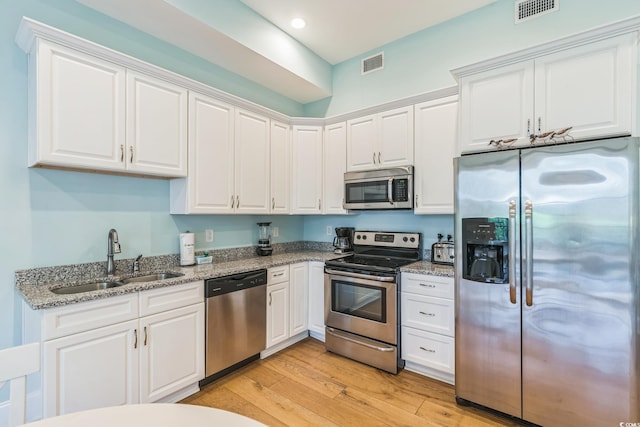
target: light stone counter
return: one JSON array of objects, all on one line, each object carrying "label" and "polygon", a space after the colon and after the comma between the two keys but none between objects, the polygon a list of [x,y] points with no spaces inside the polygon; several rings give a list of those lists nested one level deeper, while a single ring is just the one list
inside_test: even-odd
[{"label": "light stone counter", "polygon": [[401,273],[403,272],[408,273],[412,273],[430,275],[436,276],[453,277],[455,271],[453,266],[437,264],[427,261],[420,261],[404,266],[400,268]]},{"label": "light stone counter", "polygon": [[[54,276],[43,278],[42,274],[38,275],[38,269],[20,271],[16,272],[16,287],[30,307],[36,310],[62,306],[84,301],[88,301],[195,281],[218,277],[255,270],[308,261],[318,261],[322,262],[342,256],[326,251],[302,250],[294,252],[283,253],[270,256],[244,258],[232,261],[218,261],[214,260],[212,264],[206,264],[187,267],[180,267],[173,261],[173,257],[161,268],[157,264],[151,269],[144,268],[134,276],[140,276],[157,271],[183,273],[184,276],[165,280],[139,283],[131,283],[112,288],[74,294],[61,295],[53,293],[51,289],[107,280],[104,276],[87,275],[84,271],[82,265],[58,267]],[[135,275],[123,274],[108,279],[112,281],[122,280]]]}]

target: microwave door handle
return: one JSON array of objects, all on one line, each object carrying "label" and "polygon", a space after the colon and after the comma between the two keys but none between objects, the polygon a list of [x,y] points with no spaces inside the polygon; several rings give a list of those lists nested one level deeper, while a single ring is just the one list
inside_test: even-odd
[{"label": "microwave door handle", "polygon": [[388,200],[391,205],[395,204],[394,203],[393,194],[393,184],[394,178],[392,177],[391,176],[388,180]]}]

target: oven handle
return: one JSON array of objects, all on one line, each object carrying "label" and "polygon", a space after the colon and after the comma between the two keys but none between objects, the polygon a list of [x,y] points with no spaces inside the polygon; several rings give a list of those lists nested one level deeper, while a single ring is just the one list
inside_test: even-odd
[{"label": "oven handle", "polygon": [[335,329],[328,327],[326,332],[336,337],[356,344],[369,348],[382,352],[391,352],[396,349],[392,347],[380,347],[372,345],[367,343],[361,342],[346,336],[340,335],[335,333]]},{"label": "oven handle", "polygon": [[391,205],[395,204],[394,203],[393,194],[393,184],[394,178],[392,177],[391,176],[388,180],[388,200]]},{"label": "oven handle", "polygon": [[325,272],[331,274],[343,276],[372,280],[383,282],[395,282],[396,278],[394,277],[389,277],[375,276],[350,272],[341,271],[325,268]]}]

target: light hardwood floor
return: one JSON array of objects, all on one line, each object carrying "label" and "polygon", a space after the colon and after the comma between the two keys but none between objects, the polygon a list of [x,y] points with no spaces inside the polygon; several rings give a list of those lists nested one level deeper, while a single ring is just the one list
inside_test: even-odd
[{"label": "light hardwood floor", "polygon": [[238,413],[260,421],[269,426],[355,426],[359,427],[390,426],[518,426],[515,422],[474,408],[456,406],[453,386],[404,370],[397,375],[393,375],[326,351],[322,342],[309,338],[264,360],[257,361],[205,387],[198,393],[186,399],[180,403],[210,406]]}]

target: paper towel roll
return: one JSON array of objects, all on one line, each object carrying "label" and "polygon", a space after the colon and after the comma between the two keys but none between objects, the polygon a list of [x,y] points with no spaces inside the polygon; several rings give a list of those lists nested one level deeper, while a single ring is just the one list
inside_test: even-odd
[{"label": "paper towel roll", "polygon": [[180,233],[180,266],[186,266],[195,264],[195,234],[188,231],[184,233]]}]

